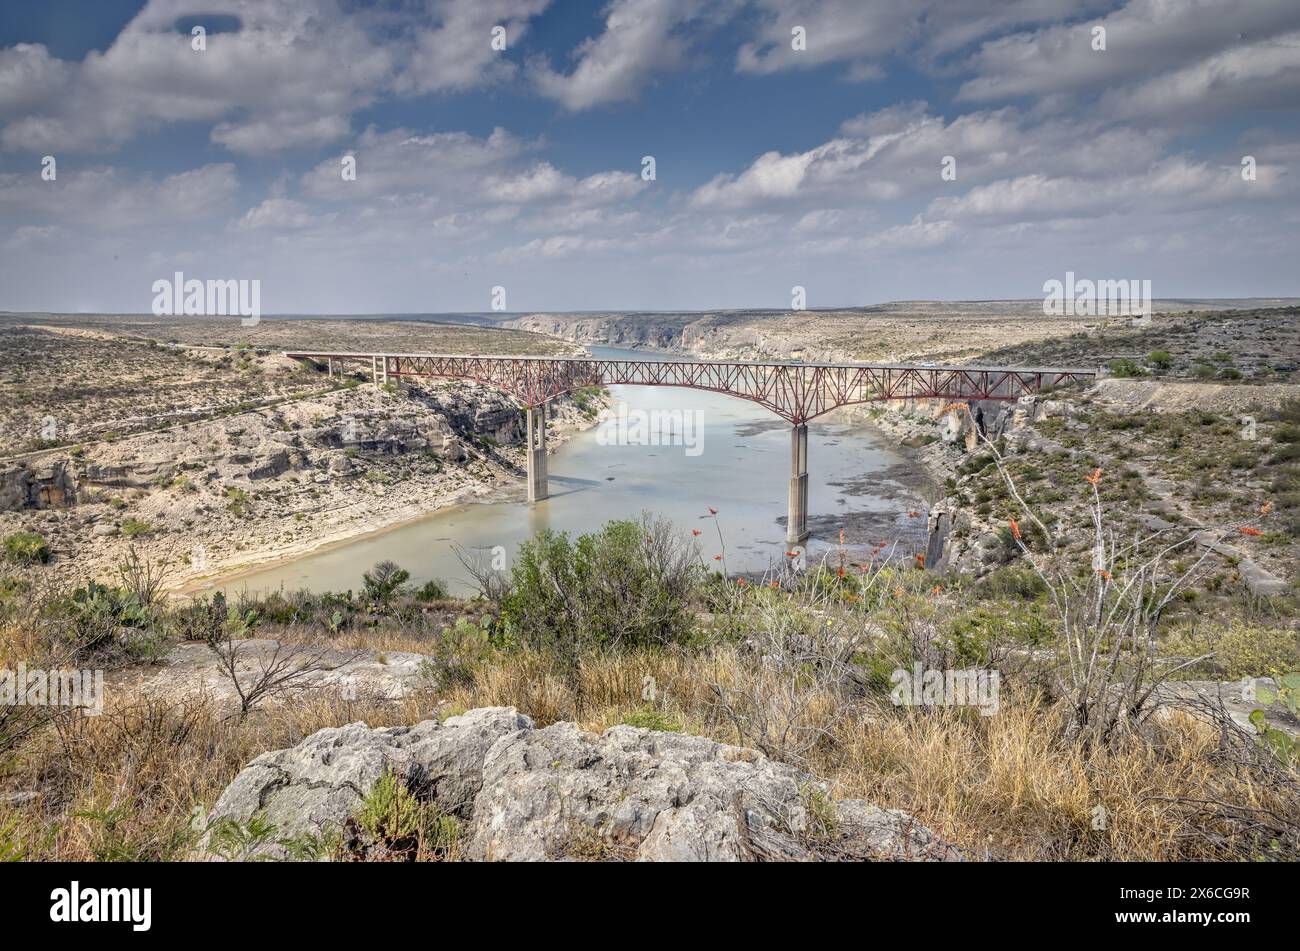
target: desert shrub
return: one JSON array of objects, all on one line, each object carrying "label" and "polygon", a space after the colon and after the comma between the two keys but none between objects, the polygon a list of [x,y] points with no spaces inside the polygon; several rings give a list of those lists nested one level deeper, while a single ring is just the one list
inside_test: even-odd
[{"label": "desert shrub", "polygon": [[998,664],[1006,650],[1012,648],[1034,648],[1053,643],[1054,632],[1040,608],[1027,609],[1016,603],[1001,603],[979,606],[961,611],[949,623],[948,631],[956,656],[955,661],[960,666],[994,666]]},{"label": "desert shrub", "polygon": [[124,536],[132,539],[150,534],[153,530],[151,524],[141,520],[131,518],[125,520],[121,526],[121,531]]},{"label": "desert shrub", "polygon": [[1004,566],[995,569],[983,577],[974,585],[973,592],[977,598],[989,600],[1032,601],[1048,594],[1047,584],[1029,567]]},{"label": "desert shrub", "polygon": [[365,836],[364,853],[376,858],[434,859],[446,857],[454,847],[459,837],[459,823],[455,817],[441,811],[435,804],[421,801],[392,770],[386,772],[375,782],[353,820],[355,826]]},{"label": "desert shrub", "polygon": [[48,563],[51,555],[49,544],[43,536],[34,532],[17,532],[4,537],[3,550],[4,559],[10,563],[26,565]]},{"label": "desert shrub", "polygon": [[1223,627],[1174,631],[1164,641],[1165,652],[1179,656],[1196,657],[1212,652],[1214,656],[1197,667],[1198,675],[1208,675],[1233,680],[1245,677],[1277,677],[1300,667],[1300,632],[1290,629],[1235,622]]},{"label": "desert shrub", "polygon": [[572,659],[589,650],[675,644],[690,640],[694,627],[688,604],[698,572],[691,564],[691,554],[669,522],[644,517],[639,521],[611,521],[600,532],[573,538],[545,530],[521,545],[512,569],[513,589],[502,601],[501,614],[504,635],[512,643],[553,650]]},{"label": "desert shrub", "polygon": [[390,560],[378,562],[369,572],[363,573],[363,595],[375,610],[387,610],[410,578],[410,573]]},{"label": "desert shrub", "polygon": [[574,391],[571,395],[571,399],[576,408],[584,415],[590,417],[597,413],[601,395],[604,390],[600,387],[583,387]]},{"label": "desert shrub", "polygon": [[134,635],[138,636],[149,630],[155,619],[149,606],[142,603],[137,595],[122,588],[109,586],[91,581],[86,587],[76,589],[62,605],[55,605],[54,610],[65,610],[70,621],[73,641],[84,649],[93,650],[103,647],[114,641]]},{"label": "desert shrub", "polygon": [[418,602],[427,603],[448,599],[449,595],[446,585],[438,579],[431,579],[423,584],[415,593],[414,597]]},{"label": "desert shrub", "polygon": [[1167,371],[1173,366],[1173,357],[1168,351],[1160,350],[1155,350],[1150,353],[1147,358],[1148,365],[1155,369],[1162,371]]},{"label": "desert shrub", "polygon": [[1132,360],[1124,358],[1111,360],[1108,365],[1109,372],[1112,376],[1122,378],[1130,378],[1144,376],[1146,372],[1143,368]]},{"label": "desert shrub", "polygon": [[495,651],[485,630],[464,618],[459,618],[454,627],[444,629],[439,637],[431,658],[425,662],[424,672],[440,690],[469,685],[494,655]]}]

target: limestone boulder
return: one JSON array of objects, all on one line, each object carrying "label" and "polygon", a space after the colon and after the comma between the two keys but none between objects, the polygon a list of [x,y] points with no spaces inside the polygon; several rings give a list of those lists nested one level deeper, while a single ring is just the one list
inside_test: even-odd
[{"label": "limestone boulder", "polygon": [[601,734],[586,733],[572,723],[559,723],[541,730],[519,732],[499,742],[488,755],[466,847],[466,859],[532,861],[612,855],[642,861],[726,861],[891,858],[954,858],[956,853],[902,813],[893,813],[856,801],[835,804],[822,784],[795,767],[768,759],[756,751],[717,743],[704,738],[619,725]]},{"label": "limestone boulder", "polygon": [[[360,808],[370,788],[388,770],[422,798],[435,800],[444,811],[467,815],[481,784],[481,768],[489,748],[504,736],[533,727],[532,721],[512,708],[481,708],[442,722],[427,720],[410,727],[371,728],[360,722],[316,732],[292,748],[265,753],[253,760],[222,793],[209,817],[209,826],[226,819],[242,824],[259,815],[274,825],[276,840],[304,833],[317,835],[341,829]],[[259,848],[267,857],[282,857],[285,849],[276,842]]]},{"label": "limestone boulder", "polygon": [[[222,794],[211,817],[245,823],[259,815],[275,825],[277,838],[345,827],[379,777],[391,770],[418,797],[463,820],[460,856],[467,860],[520,861],[603,859],[662,861],[957,860],[962,856],[905,812],[878,808],[861,800],[834,801],[823,783],[793,766],[773,761],[757,751],[721,744],[705,738],[618,725],[598,735],[569,722],[540,729],[512,708],[483,708],[444,721],[425,721],[412,727],[371,729],[359,723],[317,732],[294,747],[257,756]],[[258,846],[270,854],[285,854],[279,845]]]}]

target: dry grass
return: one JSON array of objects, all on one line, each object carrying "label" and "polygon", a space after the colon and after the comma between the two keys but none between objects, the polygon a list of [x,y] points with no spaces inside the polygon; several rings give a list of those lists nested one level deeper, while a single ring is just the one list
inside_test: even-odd
[{"label": "dry grass", "polygon": [[102,717],[65,716],[50,730],[24,746],[4,778],[4,787],[39,791],[38,798],[14,807],[0,807],[0,830],[8,822],[22,833],[17,843],[26,859],[76,861],[181,859],[196,839],[202,817],[237,773],[260,752],[290,746],[319,729],[363,720],[373,727],[412,724],[435,715],[433,699],[421,694],[396,702],[373,699],[343,700],[336,692],[312,691],[241,717],[205,697],[177,703],[131,695],[107,705]]},{"label": "dry grass", "polygon": [[[1016,679],[1004,679],[998,713],[982,717],[975,708],[899,708],[855,678],[839,681],[797,673],[793,682],[750,644],[729,641],[706,650],[652,649],[585,655],[575,670],[548,654],[532,650],[499,651],[488,648],[464,667],[467,683],[393,702],[372,698],[347,701],[331,690],[309,690],[242,716],[206,697],[181,702],[110,693],[103,717],[65,713],[0,756],[0,793],[37,791],[35,799],[0,802],[0,855],[15,850],[33,860],[160,860],[184,858],[197,838],[201,818],[241,769],[261,752],[291,746],[316,730],[362,720],[372,726],[408,724],[456,710],[495,705],[515,706],[544,725],[568,719],[596,732],[620,723],[657,724],[737,745],[753,742],[720,698],[742,694],[768,706],[762,714],[778,725],[795,716],[810,742],[797,750],[797,763],[830,784],[833,794],[906,810],[975,858],[1169,861],[1246,859],[1300,856],[1300,799],[1295,775],[1261,765],[1250,745],[1231,747],[1206,722],[1178,712],[1152,718],[1141,734],[1089,746],[1064,737],[1062,712]],[[337,640],[373,651],[403,650],[436,655],[447,646],[424,625],[383,624],[372,630],[343,633]],[[56,635],[28,617],[0,622],[0,659],[44,657]],[[277,635],[295,639],[292,625]],[[445,621],[459,612],[448,602]]]},{"label": "dry grass", "polygon": [[[1269,855],[1267,843],[1251,841],[1243,824],[1226,819],[1260,810],[1295,818],[1294,786],[1270,789],[1219,756],[1218,736],[1202,722],[1177,713],[1156,724],[1148,742],[1088,750],[1060,738],[1059,715],[1035,696],[1007,690],[997,715],[982,717],[972,710],[901,711],[876,696],[860,698],[850,706],[829,694],[808,703],[828,735],[808,756],[808,767],[831,784],[834,795],[905,809],[977,857],[1022,860],[1205,860]],[[48,860],[150,860],[182,857],[195,838],[194,814],[210,808],[226,785],[259,752],[290,746],[318,729],[360,720],[374,726],[414,723],[448,709],[511,704],[545,724],[574,718],[586,729],[599,731],[652,711],[692,732],[735,744],[739,736],[717,706],[710,685],[752,677],[743,654],[731,648],[707,653],[637,652],[590,659],[582,664],[577,684],[568,683],[556,663],[532,651],[503,655],[477,672],[474,683],[438,699],[426,694],[398,702],[344,699],[321,690],[240,718],[206,699],[169,703],[130,696],[109,705],[103,717],[68,716],[25,746],[4,775],[3,788],[40,790],[36,800],[0,808],[0,830],[13,825],[26,858]],[[654,701],[645,699],[647,677],[654,678]]]},{"label": "dry grass", "polygon": [[[976,857],[1018,860],[1085,860],[1166,861],[1217,860],[1270,855],[1268,840],[1251,841],[1247,818],[1259,810],[1300,822],[1294,784],[1267,785],[1220,753],[1218,734],[1202,721],[1178,712],[1156,723],[1145,742],[1131,741],[1115,748],[1086,748],[1060,738],[1061,713],[1033,694],[1004,690],[999,713],[985,717],[970,709],[942,709],[930,714],[895,709],[883,698],[863,698],[847,708],[842,698],[827,694],[809,699],[806,707],[826,730],[826,739],[807,757],[810,770],[831,784],[834,795],[907,810]],[[737,682],[752,676],[741,653],[727,650],[702,655],[636,653],[584,661],[577,692],[545,658],[530,652],[509,656],[480,672],[472,686],[455,691],[449,699],[454,707],[513,705],[544,723],[573,719],[594,732],[623,722],[650,706],[691,732],[734,744],[739,736],[713,700],[710,682]],[[649,704],[641,694],[645,677],[654,676],[658,700]]]}]

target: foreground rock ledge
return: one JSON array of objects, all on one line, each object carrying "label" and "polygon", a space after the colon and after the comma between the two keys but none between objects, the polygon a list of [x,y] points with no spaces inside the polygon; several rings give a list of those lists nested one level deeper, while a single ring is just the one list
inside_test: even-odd
[{"label": "foreground rock ledge", "polygon": [[[212,817],[246,822],[260,813],[285,837],[343,827],[385,770],[394,771],[413,792],[463,820],[462,856],[468,860],[529,861],[598,858],[650,861],[959,860],[960,854],[903,811],[880,809],[859,800],[832,802],[823,785],[804,772],[753,751],[686,735],[618,725],[597,736],[567,722],[540,729],[513,708],[480,708],[440,723],[431,719],[410,727],[372,729],[360,723],[318,731],[293,748],[265,753],[253,760],[220,796]],[[284,854],[277,845],[263,851]]]}]

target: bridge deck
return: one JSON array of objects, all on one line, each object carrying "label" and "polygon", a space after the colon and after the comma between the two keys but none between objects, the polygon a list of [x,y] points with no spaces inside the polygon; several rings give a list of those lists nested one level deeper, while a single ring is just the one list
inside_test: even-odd
[{"label": "bridge deck", "polygon": [[609,385],[674,386],[721,393],[756,402],[797,426],[839,407],[868,402],[905,399],[1011,400],[1058,385],[1092,380],[1098,371],[1072,368],[1030,368],[905,364],[772,362],[540,356],[289,351],[286,357],[327,361],[331,370],[353,360],[369,365],[376,383],[403,376],[474,380],[504,390],[530,408],[582,387]]},{"label": "bridge deck", "polygon": [[444,354],[434,353],[291,351],[283,354],[290,359],[343,359],[369,361],[388,357],[398,359],[479,360],[522,361],[541,363],[685,363],[727,366],[766,367],[802,367],[828,369],[941,370],[985,372],[1012,372],[1028,374],[1062,374],[1092,377],[1098,375],[1098,369],[1063,367],[1027,367],[987,366],[975,364],[944,364],[923,362],[902,364],[855,362],[824,363],[789,360],[744,361],[694,358],[687,355],[663,355],[656,358],[573,356],[543,356],[500,354]]},{"label": "bridge deck", "polygon": [[291,351],[286,357],[326,361],[333,376],[335,365],[355,360],[369,365],[376,386],[394,375],[473,380],[508,392],[528,407],[527,443],[528,499],[535,502],[546,498],[546,414],[542,407],[548,400],[583,387],[606,385],[639,385],[685,387],[739,397],[762,405],[792,424],[792,463],[786,540],[799,545],[808,537],[807,518],[808,488],[807,451],[807,421],[842,406],[886,400],[941,399],[954,401],[1011,400],[1061,384],[1083,382],[1097,377],[1098,371],[1068,368],[1025,368],[907,364],[766,362],[584,357],[542,357],[509,355],[327,352]]}]

